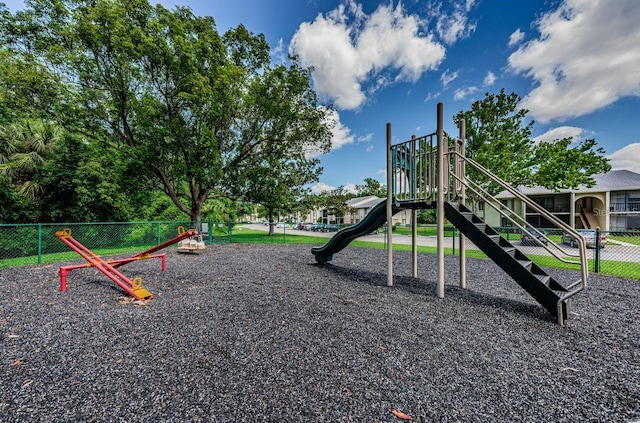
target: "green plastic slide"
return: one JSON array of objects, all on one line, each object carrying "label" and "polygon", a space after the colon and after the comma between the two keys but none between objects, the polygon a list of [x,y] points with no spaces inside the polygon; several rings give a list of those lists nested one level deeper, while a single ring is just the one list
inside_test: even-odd
[{"label": "green plastic slide", "polygon": [[[311,251],[314,255],[317,262],[323,264],[332,260],[334,254],[342,250],[352,241],[357,238],[368,234],[376,230],[385,224],[387,219],[386,212],[386,207],[387,201],[385,200],[377,204],[358,224],[345,228],[335,234],[324,246],[311,248]],[[394,215],[403,209],[395,206],[393,208]]]}]

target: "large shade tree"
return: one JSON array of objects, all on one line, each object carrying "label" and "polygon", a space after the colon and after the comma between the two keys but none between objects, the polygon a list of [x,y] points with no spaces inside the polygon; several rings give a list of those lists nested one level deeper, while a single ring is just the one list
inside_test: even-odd
[{"label": "large shade tree", "polygon": [[[466,129],[466,155],[508,183],[514,186],[526,186],[539,185],[552,190],[577,188],[581,185],[592,186],[595,182],[593,175],[611,170],[602,148],[598,147],[594,139],[590,139],[574,143],[570,137],[550,142],[536,142],[531,138],[534,121],[525,122],[528,111],[519,107],[521,98],[516,93],[506,94],[503,88],[498,94],[486,94],[485,98],[474,102],[469,111],[460,111],[453,119],[457,125],[464,118]],[[500,186],[471,167],[467,167],[466,171],[470,178],[484,187],[493,196],[502,190]]]},{"label": "large shade tree", "polygon": [[13,51],[37,57],[66,87],[66,100],[58,105],[55,116],[67,128],[109,148],[119,149],[126,168],[137,170],[139,177],[155,178],[178,208],[193,220],[200,220],[204,203],[209,198],[242,195],[238,187],[246,186],[252,167],[294,151],[304,151],[312,147],[325,151],[329,147],[330,133],[326,118],[328,109],[318,107],[307,70],[300,68],[293,57],[289,66],[272,66],[269,60],[269,47],[262,35],[254,35],[241,26],[220,37],[212,17],[197,17],[186,7],[171,11],[159,5],[152,7],[147,0],[26,0],[26,10],[2,18],[3,38]]}]

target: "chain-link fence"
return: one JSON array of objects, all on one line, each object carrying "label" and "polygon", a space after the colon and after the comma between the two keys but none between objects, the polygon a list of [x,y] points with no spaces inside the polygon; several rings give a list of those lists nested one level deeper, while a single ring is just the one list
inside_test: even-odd
[{"label": "chain-link fence", "polygon": [[[79,242],[98,255],[108,255],[140,252],[176,237],[180,226],[186,229],[196,227],[195,223],[187,221],[183,222],[143,222],[97,223],[47,224],[0,224],[0,268],[78,259],[77,254],[71,250],[55,236],[55,232],[69,228],[73,237]],[[202,223],[205,243],[229,242],[230,224]]]},{"label": "chain-link fence", "polygon": [[[127,253],[137,253],[174,238],[178,233],[178,227],[191,228],[198,227],[194,222],[147,222],[95,223],[0,225],[0,268],[80,259],[80,258],[55,236],[55,232],[67,228],[71,229],[73,237],[98,255],[104,256]],[[583,232],[589,247],[588,254],[590,271],[640,280],[640,231],[597,231]],[[243,243],[322,243],[329,239],[309,239],[310,235],[321,235],[315,232],[296,230],[284,224],[274,225],[274,236],[267,236],[268,225],[244,225],[225,222],[202,222],[199,229],[203,235],[203,241],[208,244],[236,242]],[[551,264],[549,254],[526,234],[512,228],[494,228],[532,259]],[[435,247],[436,225],[418,225],[418,245],[427,249]],[[557,230],[542,230],[551,241],[561,244],[568,250],[575,249],[572,240]],[[445,236],[449,246],[447,254],[457,254],[456,236],[460,233],[452,226],[446,226]],[[385,243],[384,228],[381,228],[380,235],[376,237],[364,237],[357,240]],[[394,226],[394,234],[410,236],[411,228],[402,226]],[[467,250],[476,249],[471,243],[467,243]],[[402,241],[401,237],[394,237],[394,244]]]},{"label": "chain-link fence", "polygon": [[[600,273],[634,279],[640,279],[640,231],[629,231],[623,230],[605,231],[597,230],[579,230],[587,242],[587,256],[589,263],[589,271],[596,273]],[[535,232],[524,234],[518,229],[510,227],[495,227],[494,229],[534,261],[545,267],[565,267],[532,238],[537,236]],[[552,242],[559,244],[569,253],[577,253],[576,243],[573,239],[558,229],[538,229]],[[417,226],[418,245],[435,247],[436,225],[430,224]],[[455,255],[459,253],[459,243],[457,239],[459,232],[454,226],[445,225],[445,237],[446,253]],[[407,237],[412,233],[409,225],[395,225],[393,233],[401,236],[394,238],[394,243],[407,243]],[[466,251],[473,251],[472,256],[481,257],[485,256],[471,243],[467,242]],[[403,241],[402,236],[406,237]]]},{"label": "chain-link fence", "polygon": [[[634,279],[640,279],[640,231],[617,230],[613,231],[604,231],[597,229],[595,230],[577,230],[584,236],[587,246],[587,255],[589,262],[589,271],[596,273],[602,273]],[[522,235],[520,230],[512,228],[495,228],[505,238],[533,259],[537,256],[541,257],[548,256],[545,249],[540,246],[532,238],[537,235],[533,232]],[[577,250],[575,240],[558,229],[538,229],[551,241],[561,245],[568,251]]]}]

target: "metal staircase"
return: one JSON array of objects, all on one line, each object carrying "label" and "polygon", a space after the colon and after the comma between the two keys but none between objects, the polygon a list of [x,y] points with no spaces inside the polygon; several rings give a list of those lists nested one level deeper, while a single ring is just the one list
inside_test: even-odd
[{"label": "metal staircase", "polygon": [[463,205],[447,201],[444,206],[446,218],[523,288],[545,308],[553,315],[557,317],[559,322],[564,322],[568,316],[568,302],[564,299],[568,291],[565,288],[496,231]]},{"label": "metal staircase", "polygon": [[[586,251],[586,244],[583,237],[573,228],[510,185],[474,161],[464,156],[464,144],[457,140],[446,154],[449,165],[444,186],[449,200],[444,202],[444,215],[452,223],[545,308],[556,317],[559,324],[563,326],[568,317],[569,299],[586,288],[588,275]],[[472,192],[474,196],[496,211],[499,215],[509,221],[513,227],[523,232],[531,230],[539,235],[532,238],[538,245],[558,261],[577,266],[580,277],[577,281],[563,286],[493,229],[487,225],[464,206],[465,190]],[[507,207],[482,186],[468,177],[465,170],[468,165],[491,181],[507,191],[527,207],[533,209],[566,235],[573,237],[578,251],[568,251],[561,245],[554,242],[536,228],[532,226],[514,210]]]}]

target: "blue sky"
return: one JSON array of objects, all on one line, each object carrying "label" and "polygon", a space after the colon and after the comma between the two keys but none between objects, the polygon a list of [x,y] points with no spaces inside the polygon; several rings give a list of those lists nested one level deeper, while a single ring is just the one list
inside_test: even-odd
[{"label": "blue sky", "polygon": [[[530,110],[528,117],[536,122],[533,136],[541,142],[571,136],[577,141],[592,137],[605,149],[614,169],[627,169],[640,173],[640,11],[639,0],[530,0],[372,1],[302,0],[160,0],[165,7],[188,6],[198,15],[213,16],[221,33],[241,23],[254,33],[263,33],[271,46],[273,60],[278,63],[289,53],[298,54],[304,66],[313,66],[314,87],[324,102],[336,108],[333,151],[320,157],[324,172],[315,191],[341,186],[351,188],[369,176],[384,182],[386,122],[391,122],[395,142],[435,131],[436,103],[444,102],[446,132],[457,134],[452,118],[457,112],[468,109],[472,102],[484,98],[486,92],[497,93],[503,88],[523,97],[522,106]],[[23,1],[4,1],[13,12],[23,7]]]}]

